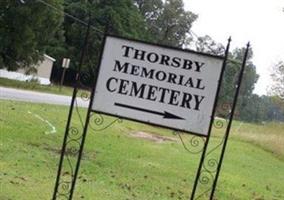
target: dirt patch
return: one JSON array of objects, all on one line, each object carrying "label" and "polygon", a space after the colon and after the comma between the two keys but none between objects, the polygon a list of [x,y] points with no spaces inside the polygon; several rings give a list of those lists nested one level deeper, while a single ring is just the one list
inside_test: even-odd
[{"label": "dirt patch", "polygon": [[151,141],[158,143],[166,142],[167,141],[175,142],[178,140],[175,138],[164,136],[158,135],[153,133],[149,133],[141,131],[139,131],[137,132],[129,134],[133,137],[138,138],[139,138]]},{"label": "dirt patch", "polygon": [[[48,144],[44,143],[40,145],[40,144],[33,143],[29,143],[27,144],[33,147],[40,148],[53,153],[58,154],[60,155],[61,153],[61,148],[59,149],[52,147],[51,148]],[[69,147],[71,148],[66,148],[65,153],[65,155],[72,156],[77,156],[79,150],[78,148],[80,147]]]}]

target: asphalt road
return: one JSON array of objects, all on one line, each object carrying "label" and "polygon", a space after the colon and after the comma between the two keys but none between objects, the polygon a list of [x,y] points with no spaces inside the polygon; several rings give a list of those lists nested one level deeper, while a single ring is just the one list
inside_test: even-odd
[{"label": "asphalt road", "polygon": [[[51,94],[38,92],[24,90],[14,89],[10,88],[0,87],[0,99],[11,100],[28,102],[37,103],[55,104],[58,105],[70,105],[71,101],[71,97],[68,96]],[[88,107],[88,101],[85,101],[80,98],[77,98],[77,100],[78,106],[83,107]]]}]

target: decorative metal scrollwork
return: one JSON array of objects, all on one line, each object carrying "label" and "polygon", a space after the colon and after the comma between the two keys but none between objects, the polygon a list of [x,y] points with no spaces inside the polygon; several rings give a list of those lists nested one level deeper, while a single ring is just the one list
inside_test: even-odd
[{"label": "decorative metal scrollwork", "polygon": [[81,135],[79,135],[80,133],[78,129],[78,128],[72,126],[69,128],[69,132],[68,137],[70,140],[79,140],[81,137]]},{"label": "decorative metal scrollwork", "polygon": [[86,73],[81,73],[79,77],[78,83],[79,87],[83,90],[81,90],[79,95],[80,99],[82,99],[84,101],[89,101],[91,97],[90,95],[91,95],[90,91],[91,75]]},{"label": "decorative metal scrollwork", "polygon": [[58,182],[58,187],[57,198],[60,199],[68,199],[70,194],[71,185],[74,175],[74,170],[72,161],[71,157],[74,157],[78,155],[80,146],[81,144],[82,132],[77,128],[73,126],[71,126],[68,131],[65,152],[62,152],[65,154],[66,162],[64,169],[61,173],[61,179],[59,183]]},{"label": "decorative metal scrollwork", "polygon": [[206,170],[202,170],[204,171],[201,171],[201,175],[200,176],[199,181],[202,185],[206,185],[210,183],[211,180],[213,180],[213,175],[210,171]]},{"label": "decorative metal scrollwork", "polygon": [[91,116],[90,124],[89,125],[92,130],[98,131],[102,131],[110,127],[116,123],[116,122],[121,123],[123,122],[123,120],[122,118],[118,118],[114,119],[111,121],[110,122],[106,120],[105,119],[104,115],[103,115],[99,113],[92,113]]},{"label": "decorative metal scrollwork", "polygon": [[224,137],[222,137],[222,139],[216,146],[215,144],[215,148],[214,146],[211,150],[208,151],[206,155],[207,157],[220,147],[224,142]]},{"label": "decorative metal scrollwork", "polygon": [[[211,186],[212,184],[212,182],[214,178],[214,173],[211,172],[206,170],[205,168],[204,170],[202,170],[198,181],[199,181],[200,184],[204,186]],[[196,196],[195,200],[202,199],[200,198],[204,199],[205,198],[201,198],[204,197],[206,198],[205,195],[207,196],[207,194],[210,190],[211,192],[211,187],[210,187],[205,190],[200,192],[198,196]]]},{"label": "decorative metal scrollwork", "polygon": [[217,129],[222,129],[224,127],[224,123],[223,119],[215,119],[213,123],[213,126]]},{"label": "decorative metal scrollwork", "polygon": [[205,195],[212,189],[210,188],[206,190],[197,196],[195,199],[196,200],[200,199]]},{"label": "decorative metal scrollwork", "polygon": [[203,167],[207,172],[214,173],[217,171],[218,162],[216,158],[208,158],[210,159],[206,159],[203,165]]},{"label": "decorative metal scrollwork", "polygon": [[[57,197],[60,199],[68,199],[70,192],[70,185],[71,181],[65,181],[63,180],[59,183]],[[64,179],[63,175],[62,178]]]},{"label": "decorative metal scrollwork", "polygon": [[224,118],[215,117],[215,119],[213,123],[213,126],[217,129],[222,129],[225,125],[226,124],[227,124],[228,119],[231,113],[231,104],[227,103],[222,104],[219,108],[219,112],[221,112],[224,117]]},{"label": "decorative metal scrollwork", "polygon": [[205,140],[205,138],[200,136],[193,136],[189,139],[187,138],[183,138],[183,134],[177,131],[173,131],[173,134],[178,136],[185,150],[192,154],[197,154],[202,152]]},{"label": "decorative metal scrollwork", "polygon": [[83,101],[89,101],[90,99],[90,92],[89,91],[85,91],[85,90],[81,92],[80,97]]},{"label": "decorative metal scrollwork", "polygon": [[[201,185],[206,186],[206,187],[201,190],[198,195],[195,199],[195,200],[202,199],[206,196],[207,199],[208,192],[211,191],[211,187],[215,176],[217,172],[219,163],[219,156],[215,156],[217,154],[213,152],[221,151],[221,149],[220,149],[224,143],[225,139],[225,135],[221,136],[223,137],[217,137],[216,139],[220,138],[220,142],[219,140],[215,145],[210,148],[208,148],[204,158],[204,162],[203,163],[201,172],[198,181]],[[218,130],[225,128],[228,124],[228,118],[230,117],[231,113],[231,104],[227,103],[225,103],[220,106],[219,105],[220,112],[224,118],[215,117],[214,121],[213,122],[213,127]]]}]

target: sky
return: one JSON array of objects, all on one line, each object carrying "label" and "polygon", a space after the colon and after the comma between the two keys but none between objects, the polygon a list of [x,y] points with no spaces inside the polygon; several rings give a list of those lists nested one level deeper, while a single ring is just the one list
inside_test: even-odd
[{"label": "sky", "polygon": [[191,30],[199,36],[209,35],[211,37],[217,42],[226,45],[228,37],[232,36],[232,45],[231,49],[245,46],[249,41],[253,49],[254,56],[252,61],[256,66],[256,71],[260,76],[253,92],[260,95],[267,94],[267,89],[272,82],[270,75],[272,72],[273,65],[280,61],[284,61],[284,14],[283,10],[284,6],[284,0],[203,0],[184,0],[185,9],[193,12],[198,15],[198,19],[194,23]]}]

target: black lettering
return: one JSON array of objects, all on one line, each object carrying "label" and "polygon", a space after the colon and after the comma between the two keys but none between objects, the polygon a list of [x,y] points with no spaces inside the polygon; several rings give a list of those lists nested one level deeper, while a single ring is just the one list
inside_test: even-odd
[{"label": "black lettering", "polygon": [[[195,101],[196,102],[194,110],[199,110],[199,108],[201,103],[205,97],[204,96],[194,95]],[[200,97],[202,98],[199,98]]]},{"label": "black lettering", "polygon": [[113,80],[117,83],[118,82],[117,78],[112,77],[108,79],[106,85],[107,90],[110,92],[114,92],[117,90],[115,88],[113,89],[110,88],[110,85]]},{"label": "black lettering", "polygon": [[182,102],[180,106],[183,107],[189,108],[190,109],[191,108],[190,103],[190,102],[192,99],[192,95],[188,93],[184,93],[183,96]]},{"label": "black lettering", "polygon": [[169,73],[168,80],[169,84],[170,83],[176,84],[176,81],[177,75],[172,73]]},{"label": "black lettering", "polygon": [[117,60],[116,59],[115,64],[113,71],[117,71],[117,69],[120,73],[122,70],[123,73],[127,73],[128,68],[129,64],[130,63],[125,62],[123,66],[122,64],[121,66],[120,61]]},{"label": "black lettering", "polygon": [[151,79],[153,79],[154,71],[154,69],[148,70],[147,72],[147,68],[145,68],[143,67],[141,71],[141,77]]},{"label": "black lettering", "polygon": [[164,55],[162,53],[161,58],[160,64],[169,66],[169,63],[170,57],[166,55]]},{"label": "black lettering", "polygon": [[201,67],[205,65],[205,63],[203,63],[195,61],[196,62],[194,62],[196,66],[196,70],[194,71],[199,72],[200,72]]},{"label": "black lettering", "polygon": [[140,67],[136,65],[132,65],[132,68],[130,74],[133,75],[138,76],[139,75],[139,71],[138,71]]},{"label": "black lettering", "polygon": [[146,98],[149,100],[154,101],[158,98],[157,97],[155,94],[156,90],[157,92],[158,87],[150,85],[149,86],[148,94]]},{"label": "black lettering", "polygon": [[156,53],[152,52],[148,54],[147,55],[147,60],[152,63],[156,63],[158,61],[159,57]]},{"label": "black lettering", "polygon": [[179,68],[181,64],[180,61],[181,63],[181,59],[177,57],[174,57],[172,60],[171,66],[177,68]]},{"label": "black lettering", "polygon": [[[166,73],[162,71],[158,71],[155,75],[156,79],[160,81],[164,81],[166,78],[167,77]],[[161,75],[163,76],[160,76]]]},{"label": "black lettering", "polygon": [[192,64],[194,63],[190,60],[184,59],[183,69],[187,69],[188,70],[192,69]]},{"label": "black lettering", "polygon": [[128,84],[129,86],[129,81],[128,80],[120,79],[120,83],[118,91],[119,94],[127,95],[127,91],[126,88]]},{"label": "black lettering", "polygon": [[174,105],[178,105],[179,103],[177,100],[178,95],[180,95],[180,92],[175,90],[171,90],[170,98],[169,103],[169,104]]},{"label": "black lettering", "polygon": [[165,96],[166,92],[169,92],[170,90],[166,88],[161,88],[163,87],[159,88],[159,91],[161,91],[161,96],[159,101],[160,103],[164,103]]},{"label": "black lettering", "polygon": [[134,58],[139,60],[143,60],[144,62],[145,54],[146,52],[142,50],[135,49]]},{"label": "black lettering", "polygon": [[145,88],[146,84],[141,84],[139,88],[138,89],[137,83],[132,81],[132,85],[131,90],[129,95],[132,96],[138,97],[137,96],[139,97],[137,98],[141,98],[143,99]]},{"label": "black lettering", "polygon": [[184,76],[182,75],[179,76],[179,80],[178,84],[181,85],[183,84]]},{"label": "black lettering", "polygon": [[203,79],[197,79],[197,84],[196,88],[199,89],[203,90],[205,87],[206,86],[201,86],[202,80]]},{"label": "black lettering", "polygon": [[184,85],[184,86],[188,87],[192,87],[193,88],[194,87],[192,78],[190,77]]},{"label": "black lettering", "polygon": [[132,50],[135,48],[128,46],[124,45],[123,44],[122,49],[126,48],[125,49],[123,56],[125,57],[129,57],[129,50],[132,49]]}]

